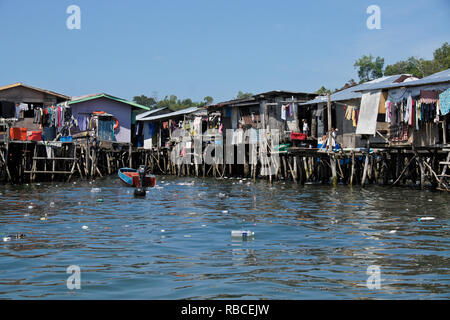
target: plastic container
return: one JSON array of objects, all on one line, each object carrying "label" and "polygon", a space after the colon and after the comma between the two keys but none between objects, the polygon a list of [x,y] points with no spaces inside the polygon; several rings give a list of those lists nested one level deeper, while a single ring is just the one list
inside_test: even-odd
[{"label": "plastic container", "polygon": [[42,141],[42,132],[40,131],[28,131],[27,134],[27,140],[30,141]]},{"label": "plastic container", "polygon": [[60,141],[63,142],[71,142],[73,141],[72,136],[62,136],[61,138],[60,136]]},{"label": "plastic container", "polygon": [[306,138],[306,134],[298,132],[291,132],[290,139],[293,140],[305,140]]},{"label": "plastic container", "polygon": [[246,239],[253,238],[254,236],[254,232],[252,232],[249,230],[234,230],[230,232],[232,233],[231,234],[232,238],[237,238]]},{"label": "plastic container", "polygon": [[10,139],[13,140],[26,141],[27,139],[27,129],[25,128],[10,128]]}]

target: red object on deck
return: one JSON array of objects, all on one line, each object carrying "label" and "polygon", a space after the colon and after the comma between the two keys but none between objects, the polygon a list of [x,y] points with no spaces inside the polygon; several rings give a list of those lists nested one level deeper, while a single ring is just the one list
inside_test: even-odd
[{"label": "red object on deck", "polygon": [[25,128],[10,128],[10,138],[11,140],[15,140],[26,141],[27,139],[27,129]]},{"label": "red object on deck", "polygon": [[[132,178],[133,183],[132,184],[133,187],[141,187],[140,182],[139,172],[124,172],[124,174]],[[152,176],[146,176],[145,178],[144,187],[154,187],[156,184],[156,178]]]},{"label": "red object on deck", "polygon": [[291,137],[290,135],[291,140],[306,140],[306,134],[297,132],[291,132]]},{"label": "red object on deck", "polygon": [[40,131],[28,131],[27,136],[28,134],[28,140],[31,141],[42,141],[42,132]]}]

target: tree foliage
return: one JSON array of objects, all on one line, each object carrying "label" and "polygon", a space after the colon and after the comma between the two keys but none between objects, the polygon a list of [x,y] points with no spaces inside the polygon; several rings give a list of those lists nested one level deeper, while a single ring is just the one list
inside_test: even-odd
[{"label": "tree foliage", "polygon": [[442,46],[434,51],[432,60],[427,60],[422,58],[410,57],[405,60],[401,60],[393,64],[386,66],[384,73],[382,70],[382,66],[384,63],[384,59],[377,57],[374,62],[372,56],[364,56],[355,62],[355,68],[358,68],[358,75],[360,78],[361,82],[364,82],[378,77],[401,74],[410,74],[419,78],[425,77],[440,71],[446,70],[450,68],[450,45],[446,41]]},{"label": "tree foliage", "polygon": [[133,102],[134,102],[141,105],[149,107],[150,109],[154,109],[156,107],[157,101],[152,97],[148,97],[144,95],[139,95],[141,96],[137,96],[133,97]]},{"label": "tree foliage", "polygon": [[354,63],[354,67],[358,69],[358,74],[361,83],[375,79],[383,76],[384,58],[378,57],[375,58],[371,55],[368,56],[364,55]]},{"label": "tree foliage", "polygon": [[323,86],[315,92],[316,94],[321,95],[327,95],[329,92],[331,95],[331,90],[330,90],[326,88],[324,87],[326,86]]},{"label": "tree foliage", "polygon": [[239,91],[235,99],[245,99],[249,98],[253,96],[253,94],[249,92],[245,92],[245,93],[241,91]]},{"label": "tree foliage", "polygon": [[154,109],[166,107],[173,111],[179,110],[191,107],[200,107],[211,104],[213,103],[214,99],[210,96],[205,97],[203,101],[199,102],[195,102],[188,98],[181,100],[175,95],[164,96],[164,99],[157,101],[157,96],[154,92],[153,97],[148,97],[144,95],[136,96],[133,99],[133,101],[139,104],[150,107],[152,109]]}]

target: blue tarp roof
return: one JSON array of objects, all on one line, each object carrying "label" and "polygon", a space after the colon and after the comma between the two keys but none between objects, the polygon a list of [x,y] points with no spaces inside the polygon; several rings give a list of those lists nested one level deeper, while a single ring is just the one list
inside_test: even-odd
[{"label": "blue tarp roof", "polygon": [[450,82],[450,69],[446,69],[448,70],[441,71],[421,79],[405,82],[389,84],[379,84],[368,89],[365,88],[357,90],[363,91],[375,89],[385,89],[403,87],[405,87],[427,85],[446,82]]},{"label": "blue tarp roof", "polygon": [[[345,100],[358,99],[362,97],[362,93],[357,91],[372,90],[372,88],[382,85],[389,85],[404,75],[399,75],[395,75],[382,77],[374,80],[369,81],[365,83],[348,88],[332,94],[330,97],[331,101],[341,101]],[[327,102],[327,96],[319,96],[314,99],[304,103],[299,104],[301,105],[306,105]],[[409,74],[405,76],[410,76]]]}]

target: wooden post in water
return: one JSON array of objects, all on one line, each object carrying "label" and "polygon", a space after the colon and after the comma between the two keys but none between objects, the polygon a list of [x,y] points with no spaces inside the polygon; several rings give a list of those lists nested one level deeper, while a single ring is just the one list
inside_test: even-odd
[{"label": "wooden post in water", "polygon": [[9,154],[10,136],[10,125],[8,122],[6,125],[6,130],[5,149],[4,160],[6,172],[10,183],[11,181],[12,183],[12,177],[9,168]]},{"label": "wooden post in water", "polygon": [[337,175],[336,164],[336,160],[334,154],[331,154],[330,157],[331,166],[332,176],[333,186],[336,187],[337,185]]},{"label": "wooden post in water", "polygon": [[132,144],[130,141],[129,148],[129,167],[131,168],[133,167],[132,158]]},{"label": "wooden post in water", "polygon": [[90,170],[89,172],[90,164],[90,145],[89,136],[87,136],[86,141],[85,158],[86,163],[85,164],[85,169],[86,177],[89,177],[90,175]]},{"label": "wooden post in water", "polygon": [[369,159],[370,151],[369,153],[370,147],[370,140],[368,136],[367,137],[367,150],[366,154],[365,163],[361,185],[364,187],[366,181],[368,169],[369,163]]}]

